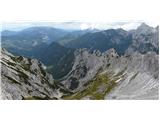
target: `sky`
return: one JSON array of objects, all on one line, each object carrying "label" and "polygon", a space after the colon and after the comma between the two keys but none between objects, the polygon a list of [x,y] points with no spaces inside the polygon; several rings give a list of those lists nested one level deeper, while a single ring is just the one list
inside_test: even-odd
[{"label": "sky", "polygon": [[[29,27],[42,26],[46,26],[58,28],[63,29],[72,30],[76,30],[93,29],[98,29],[102,30],[109,29],[114,29],[121,28],[127,30],[136,29],[143,21],[125,22],[127,21],[123,22],[125,21],[119,22],[83,22],[72,21],[68,22],[14,22],[2,23],[1,30],[9,30],[18,31]],[[158,24],[151,23],[147,22],[149,23],[144,22],[147,24],[151,26],[156,27],[157,25]]]}]

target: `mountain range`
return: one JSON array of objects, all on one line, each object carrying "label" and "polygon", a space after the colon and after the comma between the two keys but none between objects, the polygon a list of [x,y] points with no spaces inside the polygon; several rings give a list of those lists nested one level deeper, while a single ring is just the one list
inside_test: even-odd
[{"label": "mountain range", "polygon": [[1,72],[2,78],[2,99],[158,99],[159,79],[159,66],[158,68],[159,60],[158,58],[159,54],[159,27],[153,28],[144,23],[143,23],[136,29],[127,31],[120,28],[118,29],[98,30],[94,29],[70,31],[48,27],[34,27],[25,29],[21,31],[2,31],[1,35],[1,44],[3,49],[1,50],[2,56],[1,60],[2,68]]},{"label": "mountain range", "polygon": [[114,48],[119,54],[123,54],[127,52],[138,51],[142,53],[144,53],[148,51],[154,51],[158,53],[159,52],[158,43],[159,43],[158,39],[159,35],[159,28],[157,27],[155,28],[151,27],[144,23],[143,23],[135,30],[126,31],[122,29],[112,29],[101,31],[94,33],[90,33],[83,35],[80,37],[67,43],[66,46],[72,48],[87,48],[93,50],[97,49],[103,52],[111,48]]}]

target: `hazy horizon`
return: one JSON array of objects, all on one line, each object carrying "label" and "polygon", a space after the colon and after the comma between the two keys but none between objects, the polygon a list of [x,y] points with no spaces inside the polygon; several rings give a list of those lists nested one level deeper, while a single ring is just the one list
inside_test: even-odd
[{"label": "hazy horizon", "polygon": [[[19,31],[30,27],[36,27],[40,26],[47,27],[52,27],[61,29],[70,30],[77,30],[94,29],[104,30],[107,29],[112,29],[123,28],[121,29],[127,30],[136,29],[139,25],[143,23],[143,22],[144,21],[138,21],[136,22],[12,22],[2,23],[1,28],[2,32],[4,30]],[[155,27],[158,25],[153,23],[144,22],[144,23],[145,23],[150,26]]]}]

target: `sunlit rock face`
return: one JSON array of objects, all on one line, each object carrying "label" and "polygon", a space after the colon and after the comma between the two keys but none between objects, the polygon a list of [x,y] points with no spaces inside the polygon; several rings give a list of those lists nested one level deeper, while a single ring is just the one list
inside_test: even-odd
[{"label": "sunlit rock face", "polygon": [[119,56],[114,49],[111,49],[103,53],[102,53],[98,51],[90,52],[89,50],[85,49],[80,49],[76,51],[76,57],[74,66],[71,72],[66,77],[66,81],[65,79],[62,83],[69,89],[70,89],[76,93],[72,95],[64,97],[64,99],[158,99],[159,85],[159,79],[158,75],[159,73],[158,58],[159,54],[158,56],[155,52],[147,52],[146,54],[142,54],[138,52],[134,52],[133,54],[129,55]]},{"label": "sunlit rock face", "polygon": [[54,95],[55,88],[54,81],[52,77],[52,76],[45,72],[45,70],[42,63],[38,61],[35,59],[26,58],[21,56],[15,56],[9,53],[4,49],[1,49],[1,99],[30,99],[28,98],[34,99],[38,98],[39,99],[55,99],[55,93]]}]

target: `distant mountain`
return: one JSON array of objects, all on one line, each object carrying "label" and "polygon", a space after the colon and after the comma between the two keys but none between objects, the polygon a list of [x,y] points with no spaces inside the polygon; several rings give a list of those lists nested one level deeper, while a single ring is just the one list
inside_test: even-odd
[{"label": "distant mountain", "polygon": [[18,31],[2,31],[1,34],[1,43],[2,47],[3,47],[9,50],[13,50],[15,51],[16,49],[20,51],[29,51],[35,47],[36,47],[43,44],[48,44],[54,41],[55,41],[61,37],[62,37],[68,33],[68,32],[63,30],[49,27],[33,27]]},{"label": "distant mountain", "polygon": [[126,52],[127,53],[131,54],[132,53],[135,51],[138,51],[142,53],[145,53],[149,51],[156,51],[154,52],[159,53],[159,29],[158,25],[156,28],[151,27],[144,23],[143,23],[135,30],[129,32],[132,34],[132,43],[129,47]]},{"label": "distant mountain", "polygon": [[128,53],[134,51],[138,51],[142,53],[145,53],[149,51],[155,51],[157,54],[159,50],[158,44],[159,37],[158,39],[159,33],[159,28],[154,28],[149,26],[144,23],[141,24],[136,30],[126,31],[122,29],[111,29],[103,31],[101,31],[93,33],[87,33],[71,41],[66,43],[65,46],[72,48],[87,48],[91,50],[99,49],[102,53],[103,52],[111,48],[113,48],[120,54]]},{"label": "distant mountain", "polygon": [[32,27],[19,31],[6,31],[8,30],[2,31],[1,35],[2,33],[2,39],[5,40],[9,40],[11,38],[13,40],[30,40],[28,41],[36,40],[34,41],[38,40],[42,42],[48,42],[46,43],[54,41],[61,37],[62,37],[68,33],[67,31],[60,29],[49,27]]},{"label": "distant mountain", "polygon": [[88,29],[84,30],[76,30],[72,32],[68,33],[68,34],[61,38],[56,41],[57,42],[62,45],[64,46],[71,41],[76,39],[81,36],[87,33],[94,33],[99,31],[101,30],[95,29]]},{"label": "distant mountain", "polygon": [[5,30],[1,32],[1,35],[4,36],[9,36],[16,35],[18,33],[15,31]]},{"label": "distant mountain", "polygon": [[125,52],[125,51],[131,43],[132,41],[131,42],[132,37],[128,32],[122,29],[111,29],[107,30],[93,33],[88,33],[82,36],[81,36],[78,38],[69,42],[66,46],[68,47],[75,48],[87,48],[91,50],[93,50],[97,49],[101,51],[102,52],[103,52],[111,48],[115,48],[118,52],[118,53],[122,53],[121,54]]}]

